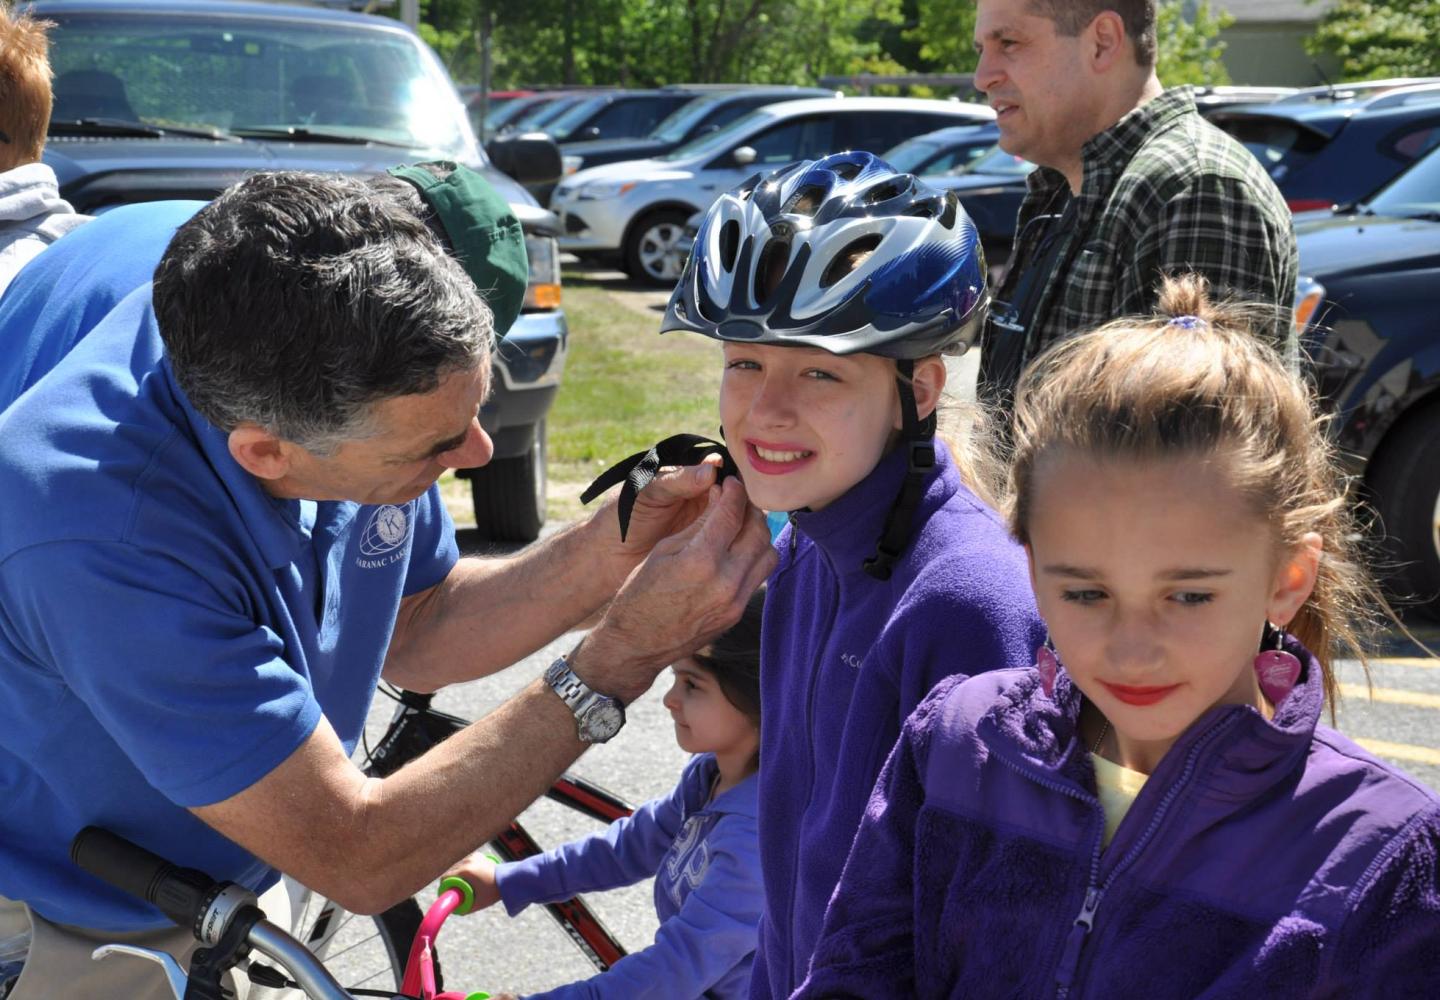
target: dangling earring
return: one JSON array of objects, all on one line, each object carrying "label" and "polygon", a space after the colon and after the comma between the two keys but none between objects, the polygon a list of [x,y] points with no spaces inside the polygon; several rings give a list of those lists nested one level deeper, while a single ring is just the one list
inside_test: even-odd
[{"label": "dangling earring", "polygon": [[1059,665],[1058,658],[1053,646],[1051,638],[1047,635],[1045,642],[1037,651],[1035,666],[1040,676],[1043,691],[1047,697],[1052,697]]},{"label": "dangling earring", "polygon": [[1302,668],[1300,661],[1296,656],[1284,650],[1283,643],[1285,633],[1283,629],[1267,621],[1265,636],[1262,640],[1262,647],[1273,633],[1275,648],[1263,649],[1254,660],[1254,667],[1261,691],[1273,706],[1277,706],[1293,689],[1299,678]]}]

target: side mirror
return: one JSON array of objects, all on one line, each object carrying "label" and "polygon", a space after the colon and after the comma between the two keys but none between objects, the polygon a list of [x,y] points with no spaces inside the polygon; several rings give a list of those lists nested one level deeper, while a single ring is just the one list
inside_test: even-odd
[{"label": "side mirror", "polygon": [[524,186],[557,184],[563,173],[562,158],[558,145],[544,132],[530,132],[521,134],[504,134],[496,137],[486,144],[486,152],[496,168]]},{"label": "side mirror", "polygon": [[741,146],[732,151],[731,158],[735,165],[742,167],[748,166],[754,163],[758,158],[758,153],[753,147],[747,146]]}]

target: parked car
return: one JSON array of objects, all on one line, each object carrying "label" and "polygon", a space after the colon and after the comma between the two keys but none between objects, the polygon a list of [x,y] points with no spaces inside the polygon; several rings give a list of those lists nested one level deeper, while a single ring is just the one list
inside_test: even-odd
[{"label": "parked car", "polygon": [[1320,393],[1338,415],[1334,427],[1337,443],[1362,481],[1387,533],[1384,552],[1396,566],[1392,580],[1398,592],[1422,599],[1421,611],[1440,620],[1440,398],[1440,322],[1436,316],[1436,292],[1440,285],[1440,150],[1435,150],[1364,204],[1296,220],[1302,280],[1299,310]]},{"label": "parked car", "polygon": [[620,161],[644,159],[665,154],[683,144],[712,133],[752,110],[785,100],[839,96],[834,91],[817,88],[793,86],[738,87],[733,90],[695,94],[661,121],[649,132],[641,137],[568,141],[561,144],[563,174],[569,176],[580,169]]},{"label": "parked car", "polygon": [[985,250],[992,281],[998,284],[1012,252],[1019,208],[1027,192],[1027,177],[1036,169],[1034,164],[1004,151],[996,145],[957,173],[926,178],[934,186],[955,191],[962,205],[975,223]]},{"label": "parked car", "polygon": [[994,148],[1000,137],[998,126],[990,122],[979,124],[948,127],[903,141],[882,154],[882,158],[898,170],[922,176],[951,174],[963,171],[973,162]]},{"label": "parked car", "polygon": [[1311,91],[1257,107],[1231,107],[1208,113],[1209,119],[1245,145],[1266,168],[1294,212],[1314,210],[1357,202],[1388,182],[1440,142],[1440,84],[1426,83],[1371,92],[1365,91],[1350,99],[1323,99],[1321,92]]},{"label": "parked car", "polygon": [[[495,442],[495,460],[482,469],[458,471],[470,479],[479,530],[498,540],[528,540],[538,534],[545,512],[545,419],[560,385],[568,341],[566,318],[560,307],[555,218],[526,195],[516,181],[492,169],[478,146],[459,98],[439,59],[414,34],[394,20],[324,8],[196,0],[151,0],[143,6],[107,0],[39,0],[26,9],[57,26],[50,32],[55,99],[45,160],[56,172],[63,195],[80,211],[94,214],[122,204],[176,198],[206,200],[255,170],[293,169],[371,174],[403,162],[448,159],[479,169],[507,197],[525,229],[532,277],[524,311],[495,358],[492,395],[481,418]],[[547,140],[530,140],[519,177],[528,181],[559,174],[559,151]]]},{"label": "parked car", "polygon": [[815,158],[843,149],[886,150],[903,139],[944,126],[994,121],[993,110],[978,104],[901,98],[848,97],[790,101],[758,109],[715,132],[653,159],[615,163],[583,170],[561,182],[550,202],[562,223],[561,249],[584,254],[621,254],[626,271],[636,280],[661,286],[676,282],[685,262],[683,237],[686,220],[750,175],[800,159]]},{"label": "parked car", "polygon": [[542,126],[557,143],[564,143],[602,139],[635,138],[646,135],[671,113],[695,98],[695,92],[681,88],[664,88],[652,90],[619,90],[588,95]]},{"label": "parked car", "polygon": [[552,121],[591,95],[586,93],[558,92],[524,99],[527,103],[522,106],[517,113],[509,117],[498,127],[487,127],[487,135],[541,131]]},{"label": "parked car", "polygon": [[467,110],[473,130],[483,143],[487,133],[485,119],[523,98],[536,96],[534,91],[521,89],[485,92],[479,85],[466,85],[458,88],[459,92]]}]

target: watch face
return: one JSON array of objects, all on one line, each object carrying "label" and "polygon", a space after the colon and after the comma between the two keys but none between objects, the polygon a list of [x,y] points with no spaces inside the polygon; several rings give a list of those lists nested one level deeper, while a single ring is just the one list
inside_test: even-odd
[{"label": "watch face", "polygon": [[604,742],[613,737],[624,724],[624,712],[618,705],[607,702],[600,702],[590,707],[585,713],[579,724],[579,737],[586,742]]}]

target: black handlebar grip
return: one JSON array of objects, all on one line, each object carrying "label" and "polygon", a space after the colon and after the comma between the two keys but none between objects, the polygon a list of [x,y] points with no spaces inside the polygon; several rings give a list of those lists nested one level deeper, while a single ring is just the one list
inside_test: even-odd
[{"label": "black handlebar grip", "polygon": [[70,857],[77,866],[115,887],[152,904],[178,925],[193,929],[221,885],[203,872],[178,866],[105,829],[89,826],[80,831],[72,841]]}]

